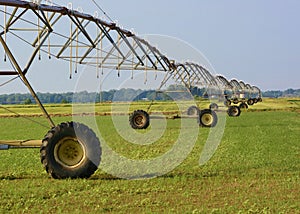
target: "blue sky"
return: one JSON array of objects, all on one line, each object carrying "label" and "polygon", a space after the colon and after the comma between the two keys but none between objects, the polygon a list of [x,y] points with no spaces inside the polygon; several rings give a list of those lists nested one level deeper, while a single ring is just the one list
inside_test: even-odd
[{"label": "blue sky", "polygon": [[[160,34],[178,38],[188,43],[205,55],[212,65],[217,73],[224,74],[228,79],[236,78],[257,86],[264,90],[295,88],[300,88],[300,1],[296,0],[191,0],[184,1],[174,0],[153,0],[149,1],[139,0],[118,1],[108,0],[96,0],[111,18],[127,29],[132,29],[139,34]],[[68,80],[68,69],[59,72],[54,68],[50,72],[46,69],[34,70],[29,74],[29,78],[37,90],[43,92],[58,92],[73,91],[75,80]],[[97,9],[91,0],[77,0],[73,2],[73,8],[82,7],[84,12],[93,14]],[[8,89],[0,89],[0,93],[14,90],[23,92],[23,88],[12,84]],[[66,5],[70,1],[54,1],[62,5]]]}]

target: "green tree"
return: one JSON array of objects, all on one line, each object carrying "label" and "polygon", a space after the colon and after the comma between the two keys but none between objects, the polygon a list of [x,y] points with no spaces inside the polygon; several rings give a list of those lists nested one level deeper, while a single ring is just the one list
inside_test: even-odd
[{"label": "green tree", "polygon": [[32,102],[30,98],[27,98],[24,102],[25,106],[26,105],[32,104]]},{"label": "green tree", "polygon": [[63,98],[61,101],[62,104],[67,104],[69,102],[67,100]]}]

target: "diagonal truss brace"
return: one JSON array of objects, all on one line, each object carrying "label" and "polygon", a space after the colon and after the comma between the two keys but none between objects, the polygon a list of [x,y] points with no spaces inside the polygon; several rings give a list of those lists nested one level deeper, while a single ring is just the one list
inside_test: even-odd
[{"label": "diagonal truss brace", "polygon": [[[37,103],[44,115],[47,119],[51,128],[55,126],[55,124],[46,110],[40,100],[32,87],[29,82],[25,75],[28,69],[37,53],[39,49],[39,47],[36,48],[29,61],[28,62],[26,67],[24,71],[23,72],[17,61],[14,57],[12,53],[1,35],[0,36],[0,42],[2,45],[7,55],[11,61],[19,76],[25,85],[29,90],[31,94]],[[42,41],[40,45],[44,42],[43,41]],[[45,37],[44,41],[45,41],[46,37]]]}]

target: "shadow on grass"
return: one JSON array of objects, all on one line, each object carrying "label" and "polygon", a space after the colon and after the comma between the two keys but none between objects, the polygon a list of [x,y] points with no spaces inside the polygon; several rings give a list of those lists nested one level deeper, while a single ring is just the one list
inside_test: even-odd
[{"label": "shadow on grass", "polygon": [[163,175],[159,177],[166,178],[170,178],[174,179],[182,177],[187,178],[193,178],[197,179],[204,178],[216,177],[220,175],[219,174],[218,172],[208,172],[204,173],[198,173],[200,174],[194,173],[171,173],[164,175]]},{"label": "shadow on grass", "polygon": [[97,174],[93,175],[93,176],[88,179],[90,180],[124,180],[121,178],[119,178],[112,175],[106,174]]},{"label": "shadow on grass", "polygon": [[170,179],[191,178],[195,179],[208,178],[212,177],[216,177],[220,175],[218,172],[212,172],[198,173],[200,174],[194,173],[179,173],[173,172],[163,175],[147,174],[137,177],[127,177],[126,179],[117,177],[107,174],[97,174],[92,176],[89,180],[141,180],[146,179],[144,180],[151,179],[163,178]]},{"label": "shadow on grass", "polygon": [[[160,179],[158,178],[167,179],[203,179],[207,178],[226,177],[244,176],[245,174],[249,174],[251,171],[251,175],[259,175],[263,174],[266,175],[266,173],[258,168],[253,167],[248,169],[237,169],[224,172],[225,171],[210,171],[198,172],[200,171],[192,172],[178,172],[174,171],[163,175],[147,174],[137,177],[132,177],[122,178],[116,177],[112,175],[101,172],[95,174],[86,180],[91,180],[95,181],[99,180],[108,181],[127,180]],[[9,174],[5,175],[0,175],[0,181],[7,180],[5,181],[21,180],[44,179],[44,180],[48,179],[57,180],[85,180],[80,178],[69,179],[55,179],[50,176],[46,174],[36,175],[18,175]]]},{"label": "shadow on grass", "polygon": [[37,179],[48,178],[48,176],[46,175],[37,176],[29,175],[11,175],[7,174],[9,175],[0,175],[0,181],[3,180],[26,180]]}]

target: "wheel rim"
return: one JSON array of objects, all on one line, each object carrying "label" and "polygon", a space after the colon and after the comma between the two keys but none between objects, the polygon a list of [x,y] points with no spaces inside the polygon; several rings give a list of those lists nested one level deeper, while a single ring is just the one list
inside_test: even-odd
[{"label": "wheel rim", "polygon": [[57,162],[66,167],[71,168],[77,167],[84,160],[85,154],[85,150],[79,140],[75,138],[67,137],[68,138],[64,138],[57,143],[54,149],[54,155]]},{"label": "wheel rim", "polygon": [[190,115],[196,115],[197,114],[197,110],[194,108],[190,110]]},{"label": "wheel rim", "polygon": [[236,116],[238,113],[238,109],[236,108],[232,108],[232,109],[231,111],[232,115]]},{"label": "wheel rim", "polygon": [[201,120],[201,121],[204,126],[210,126],[213,122],[214,119],[213,118],[212,114],[206,113],[202,115]]},{"label": "wheel rim", "polygon": [[247,108],[247,105],[244,103],[243,102],[240,106],[240,108],[245,109]]},{"label": "wheel rim", "polygon": [[218,109],[218,105],[216,104],[211,104],[210,109],[217,110]]},{"label": "wheel rim", "polygon": [[199,114],[199,110],[196,106],[192,106],[188,108],[187,113],[187,114],[191,116],[195,116]]},{"label": "wheel rim", "polygon": [[140,127],[144,125],[146,121],[146,118],[142,115],[137,115],[134,119],[135,124]]}]

